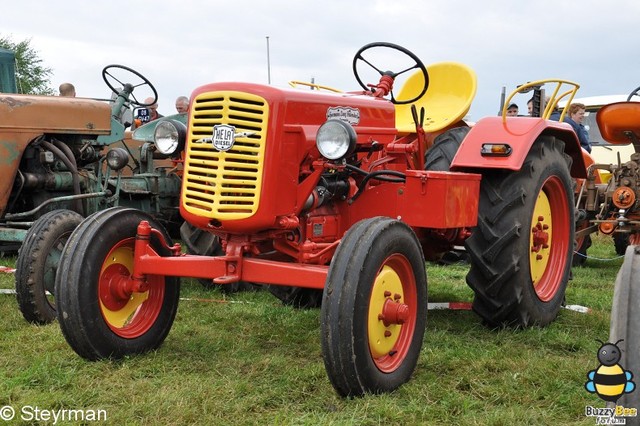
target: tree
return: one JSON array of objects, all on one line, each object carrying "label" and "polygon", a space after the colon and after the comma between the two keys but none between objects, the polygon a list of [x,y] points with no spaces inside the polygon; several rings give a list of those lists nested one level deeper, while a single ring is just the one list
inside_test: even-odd
[{"label": "tree", "polygon": [[13,42],[9,37],[4,36],[0,36],[0,47],[11,50],[15,53],[16,61],[16,76],[18,93],[25,94],[50,95],[54,95],[55,91],[50,85],[50,76],[52,73],[52,69],[43,65],[43,60],[39,57],[38,52],[31,47],[31,39],[24,40],[17,43]]}]

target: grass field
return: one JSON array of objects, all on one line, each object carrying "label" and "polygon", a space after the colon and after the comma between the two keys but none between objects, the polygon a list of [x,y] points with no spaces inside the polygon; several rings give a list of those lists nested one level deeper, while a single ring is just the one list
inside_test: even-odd
[{"label": "grass field", "polygon": [[[489,331],[471,311],[429,311],[426,335],[419,363],[411,381],[392,394],[351,399],[338,398],[327,378],[321,355],[319,328],[319,310],[297,310],[283,306],[266,291],[226,296],[217,291],[205,291],[193,280],[184,280],[181,305],[172,330],[162,347],[155,352],[118,361],[87,362],[76,355],[66,343],[56,323],[38,327],[23,321],[13,295],[0,295],[0,407],[9,405],[19,413],[22,408],[46,410],[105,410],[108,424],[126,425],[239,424],[407,425],[422,424],[486,425],[534,425],[595,424],[595,419],[585,417],[585,405],[603,407],[604,403],[584,390],[587,372],[598,366],[596,339],[607,340],[614,281],[623,259],[608,261],[589,259],[585,267],[575,268],[566,295],[567,304],[589,306],[591,314],[562,310],[557,320],[545,329]],[[473,300],[465,281],[467,265],[442,266],[427,264],[430,302]],[[598,258],[615,258],[610,239],[597,237],[588,254]],[[13,288],[13,275],[0,273],[0,288]],[[12,266],[16,259],[0,257],[0,265]]]}]

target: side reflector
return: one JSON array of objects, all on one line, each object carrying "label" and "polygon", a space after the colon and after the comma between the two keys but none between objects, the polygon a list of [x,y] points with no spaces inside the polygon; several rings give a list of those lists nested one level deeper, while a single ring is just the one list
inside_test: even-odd
[{"label": "side reflector", "polygon": [[487,143],[482,145],[481,152],[481,156],[492,156],[503,157],[510,156],[512,152],[512,148],[507,144]]}]

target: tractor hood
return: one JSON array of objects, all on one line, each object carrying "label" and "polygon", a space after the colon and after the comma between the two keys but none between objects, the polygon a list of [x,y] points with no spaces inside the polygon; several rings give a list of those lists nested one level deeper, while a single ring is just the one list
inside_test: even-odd
[{"label": "tractor hood", "polygon": [[[313,161],[321,158],[315,141],[318,128],[329,119],[336,119],[349,123],[356,132],[358,144],[375,142],[385,144],[391,142],[396,135],[394,105],[388,101],[358,94],[334,93],[315,90],[285,89],[250,83],[214,83],[200,88],[192,93],[182,194],[181,212],[184,218],[197,227],[205,228],[209,226],[229,232],[252,232],[288,226],[287,219],[301,210],[315,184],[316,175],[304,184],[300,182],[300,169],[311,171],[310,166]],[[215,144],[224,131],[231,137],[229,145]]]},{"label": "tractor hood", "polygon": [[86,134],[97,135],[110,133],[111,108],[107,103],[91,99],[49,96],[5,94],[0,94],[0,132],[22,132],[80,134]]}]

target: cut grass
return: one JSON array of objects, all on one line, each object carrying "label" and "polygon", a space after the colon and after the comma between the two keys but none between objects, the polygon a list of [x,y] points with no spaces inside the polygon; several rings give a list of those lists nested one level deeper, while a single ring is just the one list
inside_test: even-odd
[{"label": "cut grass", "polygon": [[[575,268],[566,295],[567,303],[591,307],[590,315],[562,309],[558,319],[546,328],[490,330],[481,325],[477,316],[470,311],[429,311],[427,329],[419,363],[411,381],[392,394],[343,399],[336,395],[326,376],[321,354],[319,330],[319,310],[298,310],[286,307],[264,291],[225,296],[218,291],[205,291],[193,280],[183,280],[182,300],[174,326],[163,346],[158,351],[117,361],[87,362],[76,355],[66,343],[56,323],[38,327],[25,322],[19,312],[14,295],[0,295],[0,406],[10,405],[17,410],[28,405],[42,409],[106,409],[109,424],[325,424],[333,425],[424,424],[512,425],[517,424],[594,424],[595,420],[584,416],[585,405],[604,406],[601,400],[585,391],[586,372],[597,367],[597,339],[607,341],[614,280],[623,259],[608,262],[589,259],[584,267]],[[430,302],[471,301],[473,294],[464,281],[467,265],[439,266],[427,264]],[[588,254],[597,258],[614,258],[611,239],[597,236]],[[0,288],[13,288],[13,275],[0,273]],[[1,258],[0,265],[11,266],[15,259]]]}]

